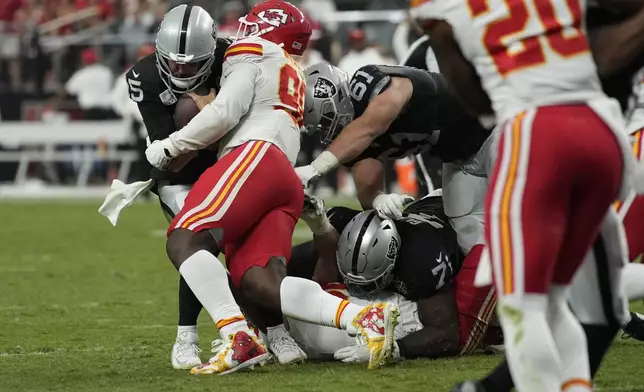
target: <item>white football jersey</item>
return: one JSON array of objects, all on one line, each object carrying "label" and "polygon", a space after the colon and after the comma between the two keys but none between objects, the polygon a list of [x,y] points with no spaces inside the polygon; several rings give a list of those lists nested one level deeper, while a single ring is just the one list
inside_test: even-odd
[{"label": "white football jersey", "polygon": [[519,0],[413,0],[411,13],[413,18],[445,20],[450,24],[463,54],[474,66],[490,99],[499,122],[512,117],[520,111],[540,106],[571,102],[586,102],[604,96],[590,50],[584,22],[587,0],[549,1]]},{"label": "white football jersey", "polygon": [[300,130],[303,120],[304,100],[306,87],[303,73],[296,61],[278,45],[258,37],[250,37],[235,42],[229,47],[224,56],[221,85],[223,89],[230,74],[235,71],[235,64],[248,63],[255,65],[258,71],[255,80],[254,95],[248,111],[241,119],[238,124],[220,140],[220,156],[251,140],[263,140],[273,144],[285,153],[291,162],[295,163],[300,147]]}]

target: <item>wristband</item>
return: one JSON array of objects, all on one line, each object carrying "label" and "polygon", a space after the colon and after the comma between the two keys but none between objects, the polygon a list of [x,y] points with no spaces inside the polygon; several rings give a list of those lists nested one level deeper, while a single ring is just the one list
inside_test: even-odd
[{"label": "wristband", "polygon": [[339,161],[336,156],[332,153],[328,151],[323,151],[310,165],[321,175],[323,175],[335,168],[339,165]]}]

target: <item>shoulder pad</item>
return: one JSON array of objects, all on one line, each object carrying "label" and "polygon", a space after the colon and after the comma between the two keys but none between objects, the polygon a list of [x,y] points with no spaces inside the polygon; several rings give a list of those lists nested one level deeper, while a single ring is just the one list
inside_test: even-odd
[{"label": "shoulder pad", "polygon": [[381,70],[377,65],[366,65],[355,72],[350,81],[350,95],[356,112],[356,116],[360,116],[366,109],[370,101],[385,90],[391,84],[391,76]]},{"label": "shoulder pad", "polygon": [[229,46],[224,55],[224,62],[236,62],[240,61],[245,62],[253,62],[257,61],[263,57],[265,50],[263,43],[260,40],[248,38],[233,43]]}]

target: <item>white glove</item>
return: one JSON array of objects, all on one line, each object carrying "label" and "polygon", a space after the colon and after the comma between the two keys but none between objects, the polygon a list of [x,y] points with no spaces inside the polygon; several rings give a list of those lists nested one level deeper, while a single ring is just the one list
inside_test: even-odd
[{"label": "white glove", "polygon": [[334,353],[334,359],[335,359],[344,363],[364,363],[369,362],[370,356],[369,349],[364,345],[355,345],[353,346],[345,347],[338,350]]},{"label": "white glove", "polygon": [[323,199],[313,195],[305,194],[304,199],[304,205],[301,217],[309,227],[313,233],[313,234],[318,235],[326,234],[334,229],[326,215],[325,207]]},{"label": "white glove", "polygon": [[319,177],[320,177],[320,173],[311,165],[296,167],[295,171],[300,179],[305,189],[310,187],[311,183]]},{"label": "white glove", "polygon": [[[339,349],[334,354],[334,359],[335,359],[344,363],[364,363],[369,362],[370,358],[370,354],[369,350],[366,345],[359,344],[357,345],[351,346]],[[401,360],[399,348],[396,341],[394,344],[394,351],[393,356],[395,361]]]},{"label": "white glove", "polygon": [[411,196],[392,193],[386,194],[381,193],[373,200],[373,207],[381,218],[386,219],[398,219],[402,218],[402,215],[405,205],[415,200]]},{"label": "white glove", "polygon": [[177,155],[170,139],[166,138],[166,139],[154,141],[147,147],[146,152],[146,157],[149,163],[153,166],[161,170],[166,170],[171,160]]}]

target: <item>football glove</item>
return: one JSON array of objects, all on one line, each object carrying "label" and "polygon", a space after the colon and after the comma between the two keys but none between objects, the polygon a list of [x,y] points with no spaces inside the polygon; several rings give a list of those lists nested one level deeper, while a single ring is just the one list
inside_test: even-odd
[{"label": "football glove", "polygon": [[405,205],[415,200],[413,197],[394,193],[388,194],[380,194],[373,200],[373,207],[381,218],[386,219],[398,219],[402,218],[402,215]]},{"label": "football glove", "polygon": [[[334,359],[335,359],[344,363],[368,363],[370,359],[370,354],[369,350],[366,345],[360,344],[356,345],[342,348],[338,350],[334,353]],[[393,353],[395,361],[401,360],[399,348],[397,342],[394,342],[394,353]]]},{"label": "football glove", "polygon": [[295,171],[300,179],[305,189],[309,188],[313,181],[320,177],[321,174],[311,165],[296,167]]},{"label": "football glove", "polygon": [[149,163],[156,168],[160,170],[165,171],[173,158],[178,154],[173,153],[175,149],[170,139],[166,138],[167,139],[159,140],[155,141],[148,145],[146,152],[146,157]]},{"label": "football glove", "polygon": [[315,236],[325,234],[333,230],[333,226],[330,223],[326,215],[324,201],[320,198],[316,196],[305,194],[304,199],[304,205],[301,218],[309,227]]}]

